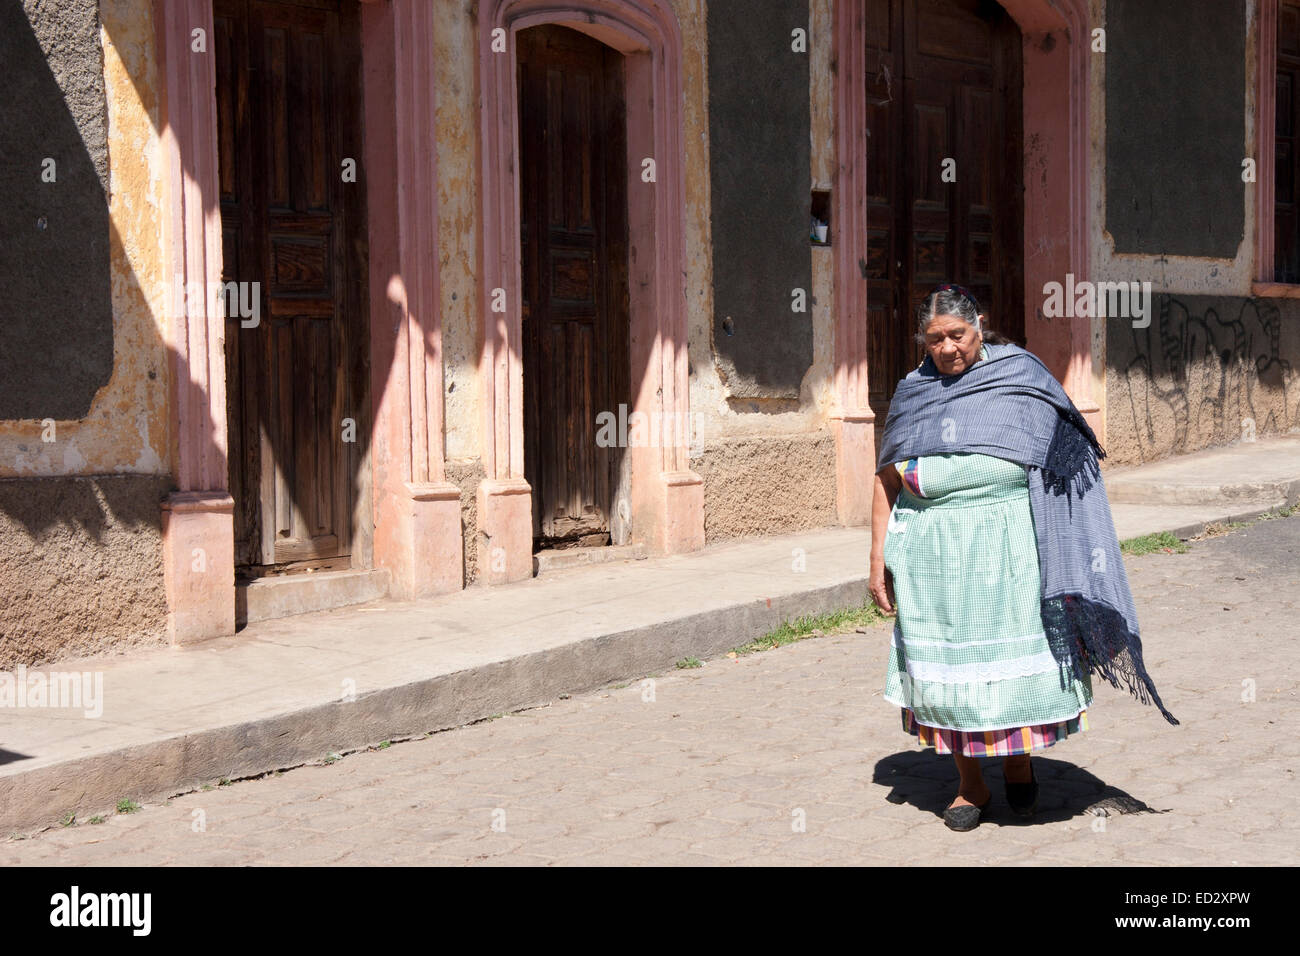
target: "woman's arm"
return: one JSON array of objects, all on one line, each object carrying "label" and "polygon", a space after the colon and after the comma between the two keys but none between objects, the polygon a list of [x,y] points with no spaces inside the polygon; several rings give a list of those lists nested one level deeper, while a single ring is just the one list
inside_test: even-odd
[{"label": "woman's arm", "polygon": [[892,583],[884,564],[883,550],[889,519],[895,500],[901,489],[902,479],[892,464],[879,471],[875,478],[872,509],[872,537],[870,561],[869,590],[877,606],[886,613],[894,612]]}]

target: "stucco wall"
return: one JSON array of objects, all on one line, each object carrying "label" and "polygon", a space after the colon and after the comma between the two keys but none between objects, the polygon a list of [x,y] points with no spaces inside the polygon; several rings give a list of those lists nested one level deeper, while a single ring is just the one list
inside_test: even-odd
[{"label": "stucco wall", "polygon": [[705,535],[709,542],[738,537],[785,533],[810,528],[830,526],[836,523],[835,497],[834,440],[827,430],[818,433],[755,437],[704,443],[698,456],[691,459],[691,467],[704,478]]},{"label": "stucco wall", "polygon": [[[96,392],[84,417],[43,426],[39,420],[0,421],[0,668],[165,641],[166,608],[161,563],[160,502],[172,484],[167,399],[169,357],[163,334],[169,290],[161,271],[160,184],[156,55],[150,5],[123,0],[99,0],[99,42],[107,107],[107,202],[112,313],[111,376]],[[63,270],[43,278],[54,287],[74,288],[79,279],[75,271]],[[41,16],[57,16],[58,4],[40,4]],[[86,149],[94,153],[93,128]]]},{"label": "stucco wall", "polygon": [[1111,320],[1107,333],[1108,463],[1137,463],[1248,438],[1300,429],[1300,301],[1251,298],[1157,295],[1150,328],[1134,329],[1131,322]]},{"label": "stucco wall", "polygon": [[481,452],[480,395],[478,359],[481,338],[478,265],[480,230],[478,221],[479,135],[476,0],[440,0],[435,6],[436,127],[439,203],[438,241],[447,460],[477,458]]},{"label": "stucco wall", "polygon": [[795,50],[797,29],[807,36],[808,0],[710,0],[707,21],[711,214],[714,288],[713,343],[731,392],[738,397],[798,399],[800,383],[812,360],[811,264],[809,238],[810,181],[810,57]]},{"label": "stucco wall", "polygon": [[[1257,183],[1244,182],[1232,190],[1241,212],[1232,219],[1240,240],[1227,258],[1116,251],[1116,240],[1107,227],[1106,210],[1125,198],[1107,196],[1107,138],[1121,133],[1110,129],[1106,102],[1108,55],[1096,52],[1090,57],[1089,146],[1090,203],[1089,270],[1092,281],[1151,282],[1154,296],[1152,327],[1142,332],[1123,320],[1094,318],[1092,325],[1093,396],[1102,407],[1105,423],[1103,439],[1113,463],[1143,461],[1240,439],[1242,417],[1284,429],[1283,401],[1268,376],[1286,374],[1277,362],[1298,363],[1300,356],[1291,342],[1286,316],[1295,316],[1294,307],[1280,299],[1250,299],[1258,251],[1255,244]],[[1237,4],[1244,32],[1244,62],[1220,69],[1233,69],[1246,141],[1231,164],[1239,172],[1241,159],[1258,154],[1257,75],[1258,45],[1257,3]],[[1108,29],[1107,45],[1124,42],[1122,35],[1113,35],[1109,0],[1090,0],[1090,23]],[[1270,361],[1268,339],[1258,316],[1283,315],[1277,358]],[[1183,354],[1202,345],[1212,338],[1221,356],[1216,360]],[[1254,344],[1237,347],[1235,323],[1254,332]],[[1262,380],[1245,370],[1256,357],[1268,363]],[[1172,75],[1168,95],[1173,103],[1181,102],[1185,92]],[[1176,163],[1166,171],[1178,182]],[[1161,328],[1162,303],[1169,307]],[[1126,201],[1144,203],[1146,197],[1136,196]],[[1216,420],[1216,407],[1227,405]]]},{"label": "stucco wall", "polygon": [[1203,6],[1195,16],[1185,16],[1187,0],[1107,0],[1107,31],[1115,39],[1106,52],[1107,128],[1106,150],[1107,228],[1118,250],[1135,253],[1232,259],[1245,236],[1244,186],[1239,156],[1245,156],[1245,0],[1220,0]]},{"label": "stucco wall", "polygon": [[[1091,57],[1091,277],[1096,281],[1151,282],[1153,293],[1151,327],[1137,330],[1126,319],[1093,319],[1094,375],[1104,376],[1104,386],[1094,392],[1105,411],[1104,441],[1112,464],[1138,463],[1256,436],[1288,431],[1299,425],[1300,301],[1252,297],[1251,281],[1256,269],[1255,211],[1257,183],[1240,182],[1241,159],[1233,155],[1231,200],[1238,208],[1218,219],[1231,221],[1231,242],[1214,242],[1208,234],[1181,238],[1176,251],[1159,244],[1140,253],[1118,251],[1106,217],[1111,209],[1147,208],[1149,196],[1108,196],[1118,181],[1106,171],[1107,143],[1113,138],[1133,139],[1125,127],[1128,103],[1119,97],[1107,107],[1108,74],[1114,67],[1107,54]],[[1239,21],[1233,24],[1230,62],[1206,62],[1196,66],[1177,53],[1178,37],[1171,40],[1174,60],[1160,69],[1164,92],[1147,90],[1143,97],[1165,116],[1160,128],[1150,128],[1151,147],[1139,140],[1129,145],[1135,153],[1165,150],[1160,164],[1180,184],[1179,163],[1204,161],[1168,145],[1191,135],[1206,117],[1179,79],[1182,69],[1221,74],[1237,103],[1236,122],[1219,124],[1231,130],[1242,158],[1257,155],[1258,125],[1256,81],[1259,36],[1255,2],[1223,6]],[[1122,43],[1128,14],[1150,12],[1131,1],[1091,0],[1092,22],[1108,28],[1108,46]],[[1168,254],[1185,248],[1216,248],[1218,256]],[[1211,231],[1203,219],[1191,218],[1178,228]],[[1219,114],[1231,114],[1230,101],[1218,104]],[[1192,37],[1199,27],[1191,24],[1181,34]],[[1205,43],[1198,45],[1205,57],[1214,55]]]},{"label": "stucco wall", "polygon": [[135,476],[82,478],[0,479],[0,669],[166,642],[166,609],[161,554],[160,503],[170,488],[169,479]]},{"label": "stucco wall", "polygon": [[0,57],[10,81],[0,103],[0,230],[0,289],[0,418],[70,420],[84,416],[97,390],[108,381],[113,361],[113,328],[110,286],[106,105],[97,3],[93,0],[65,0],[52,15],[54,4],[13,0],[0,6]]},{"label": "stucco wall", "polygon": [[[99,10],[107,115],[108,206],[112,316],[112,371],[106,385],[96,391],[88,412],[78,420],[57,420],[52,436],[38,419],[0,421],[0,477],[114,474],[164,475],[170,473],[167,409],[168,355],[164,340],[165,305],[169,300],[166,278],[161,274],[160,197],[160,158],[158,140],[157,68],[150,5],[123,0],[101,0]],[[64,270],[43,278],[54,287],[76,287],[78,274]],[[56,4],[43,4],[41,16],[56,16]]]}]

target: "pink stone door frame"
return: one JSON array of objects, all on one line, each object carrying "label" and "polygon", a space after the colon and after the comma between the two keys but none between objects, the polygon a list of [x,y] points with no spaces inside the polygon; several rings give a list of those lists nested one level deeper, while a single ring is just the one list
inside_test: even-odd
[{"label": "pink stone door frame", "polygon": [[[432,6],[424,0],[367,1],[362,7],[361,36],[366,133],[365,174],[368,213],[373,436],[370,450],[375,566],[390,570],[392,594],[409,599],[463,587],[463,559],[459,489],[445,480],[440,315],[438,310]],[[163,552],[170,639],[179,644],[235,632],[233,501],[228,492],[224,319],[212,295],[184,296],[173,313],[176,283],[201,283],[203,289],[215,289],[222,273],[212,0],[156,0],[153,7],[162,81],[159,126],[166,175],[162,217],[168,340],[171,356],[173,467],[178,490],[162,505]],[[193,31],[202,29],[207,40],[207,52],[192,50]]]},{"label": "pink stone door frame", "polygon": [[[1090,36],[1086,0],[999,0],[1020,27],[1023,38],[1023,133],[1025,166],[1035,174],[1025,177],[1024,214],[1025,343],[1056,375],[1075,404],[1101,436],[1101,409],[1092,397],[1091,323],[1089,317],[1050,321],[1040,317],[1045,283],[1064,280],[1068,272],[1079,282],[1088,278],[1089,119],[1088,114]],[[875,472],[874,415],[868,406],[868,367],[867,284],[863,276],[867,259],[865,5],[859,0],[835,0],[834,19],[835,98],[837,169],[834,203],[838,223],[834,265],[836,298],[835,345],[835,407],[830,418],[837,449],[837,507],[842,525],[869,525]]]},{"label": "pink stone door frame", "polygon": [[[524,444],[521,301],[521,260],[515,33],[543,23],[564,25],[585,33],[625,55],[628,138],[628,184],[630,351],[633,413],[642,411],[650,422],[689,422],[685,283],[685,211],[681,37],[674,13],[664,0],[483,0],[478,10],[481,113],[480,239],[482,332],[480,375],[482,386],[482,459],[486,477],[478,489],[479,575],[487,584],[518,580],[532,575],[532,494],[524,476]],[[704,543],[702,478],[689,469],[686,444],[678,442],[680,428],[670,428],[672,441],[631,449],[631,538],[659,554],[699,549]],[[643,159],[654,159],[655,182],[642,182]]]},{"label": "pink stone door frame", "polygon": [[373,433],[371,452],[375,526],[374,553],[376,566],[390,571],[390,594],[408,600],[458,590],[464,586],[460,491],[445,475],[444,390],[439,282],[435,76],[433,6],[428,0],[366,0],[361,9],[367,184]]},{"label": "pink stone door frame", "polygon": [[[157,0],[153,7],[161,79],[159,128],[160,150],[164,159],[162,225],[166,340],[170,356],[170,424],[174,440],[172,467],[177,489],[162,505],[163,568],[168,604],[168,633],[174,644],[235,632],[233,501],[228,491],[224,332],[225,320],[209,291],[220,281],[222,266],[216,135],[215,57],[192,51],[192,31],[201,30],[210,47],[213,35],[212,0]],[[178,294],[178,289],[195,290],[198,294]]]}]

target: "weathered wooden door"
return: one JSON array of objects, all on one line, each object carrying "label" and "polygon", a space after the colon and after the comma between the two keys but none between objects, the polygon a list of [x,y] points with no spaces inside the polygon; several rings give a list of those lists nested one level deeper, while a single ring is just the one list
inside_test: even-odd
[{"label": "weathered wooden door", "polygon": [[1023,343],[1023,279],[1022,92],[1021,36],[1012,18],[993,0],[866,0],[869,359],[870,401],[882,425],[897,381],[920,363],[924,353],[914,340],[916,307],[935,285],[947,281],[962,283],[976,296],[993,329]]},{"label": "weathered wooden door", "polygon": [[1273,281],[1281,283],[1300,283],[1300,124],[1300,2],[1296,0],[1282,0],[1277,9],[1276,88],[1275,124],[1274,265]]},{"label": "weathered wooden door", "polygon": [[348,557],[351,548],[358,445],[365,439],[365,256],[358,16],[355,1],[313,0],[310,5],[249,0],[215,0],[219,168],[225,281],[258,284],[259,322],[231,315],[226,325],[230,476],[235,506],[236,564],[243,566],[278,566]]},{"label": "weathered wooden door", "polygon": [[525,476],[533,491],[534,536],[538,546],[608,543],[622,449],[597,443],[597,417],[604,411],[619,416],[619,404],[629,400],[626,189],[627,169],[622,56],[598,42],[566,27],[544,26],[521,31],[517,38],[524,338]]}]

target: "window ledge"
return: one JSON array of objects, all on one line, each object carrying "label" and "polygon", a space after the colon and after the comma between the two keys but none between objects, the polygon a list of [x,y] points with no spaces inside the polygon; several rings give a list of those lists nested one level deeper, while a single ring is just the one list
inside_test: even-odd
[{"label": "window ledge", "polygon": [[1284,298],[1300,298],[1300,284],[1254,281],[1252,285],[1252,294],[1257,297]]}]

